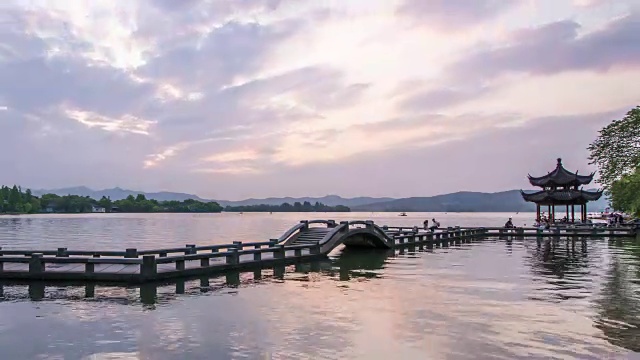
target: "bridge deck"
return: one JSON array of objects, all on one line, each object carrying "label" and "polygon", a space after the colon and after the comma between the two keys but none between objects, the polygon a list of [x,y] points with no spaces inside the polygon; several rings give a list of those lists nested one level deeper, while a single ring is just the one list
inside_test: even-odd
[{"label": "bridge deck", "polygon": [[[323,257],[336,245],[330,241],[348,239],[350,234],[365,234],[369,231],[377,236],[385,236],[385,244],[392,248],[400,248],[417,245],[430,247],[447,246],[453,243],[465,243],[490,237],[509,238],[566,238],[570,240],[594,238],[636,238],[635,228],[556,228],[542,232],[534,228],[450,228],[429,232],[413,227],[374,227],[372,222],[344,222],[338,225],[330,221],[315,221],[298,224],[279,239],[262,242],[248,243],[236,242],[229,244],[203,246],[187,245],[179,248],[148,250],[127,249],[123,251],[73,251],[62,248],[55,250],[22,250],[0,249],[0,279],[33,280],[84,280],[137,283],[189,276],[201,275],[223,271],[265,267],[277,264],[288,264],[305,262]],[[325,224],[326,228],[310,227],[310,224]]]}]

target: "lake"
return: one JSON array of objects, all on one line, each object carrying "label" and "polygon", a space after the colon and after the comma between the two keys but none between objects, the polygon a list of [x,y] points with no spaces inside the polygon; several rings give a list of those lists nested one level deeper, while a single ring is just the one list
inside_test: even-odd
[{"label": "lake", "polygon": [[[535,240],[487,240],[440,249],[401,252],[335,250],[327,260],[304,265],[155,285],[150,298],[147,288],[78,284],[71,286],[44,284],[2,284],[0,295],[0,359],[452,359],[640,359],[640,243],[633,240],[588,240],[573,247],[568,242],[537,244]],[[66,247],[70,249],[123,250],[128,247],[143,249],[190,244],[198,245],[268,240],[277,237],[303,219],[374,220],[378,225],[412,226],[434,217],[444,226],[501,226],[512,215],[516,226],[532,223],[535,213],[409,213],[405,218],[393,213],[316,213],[224,214],[109,214],[0,216],[0,245],[4,248],[36,249]]]}]

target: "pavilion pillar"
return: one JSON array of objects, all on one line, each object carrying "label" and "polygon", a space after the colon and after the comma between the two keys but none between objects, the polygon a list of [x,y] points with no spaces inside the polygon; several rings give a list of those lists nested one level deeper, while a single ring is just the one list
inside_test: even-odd
[{"label": "pavilion pillar", "polygon": [[569,205],[566,205],[566,218],[568,222],[569,219]]},{"label": "pavilion pillar", "polygon": [[575,207],[573,203],[571,206],[571,222],[574,223],[575,221]]},{"label": "pavilion pillar", "polygon": [[541,219],[540,208],[540,204],[536,204],[536,211],[537,215],[536,219],[539,223]]},{"label": "pavilion pillar", "polygon": [[548,205],[548,220],[551,221],[552,217],[552,209],[551,205]]}]

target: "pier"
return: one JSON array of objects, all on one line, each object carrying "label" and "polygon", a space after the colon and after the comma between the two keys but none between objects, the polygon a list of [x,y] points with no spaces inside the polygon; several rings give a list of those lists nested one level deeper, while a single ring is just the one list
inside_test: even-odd
[{"label": "pier", "polygon": [[245,243],[237,241],[228,244],[199,246],[195,244],[187,244],[183,247],[145,250],[130,248],[119,251],[86,251],[63,248],[52,250],[24,250],[0,249],[0,279],[27,281],[99,281],[121,283],[142,283],[206,275],[218,272],[245,271],[273,266],[306,263],[325,258],[332,250],[342,245],[351,248],[403,249],[407,247],[433,248],[484,240],[489,238],[520,239],[534,239],[538,240],[565,238],[570,241],[584,241],[595,238],[621,239],[625,238],[638,239],[636,228],[627,227],[613,228],[609,227],[559,226],[543,231],[536,228],[462,227],[450,227],[432,232],[415,227],[380,226],[371,221],[343,221],[338,223],[332,220],[305,220],[295,225],[278,238],[266,241]]}]

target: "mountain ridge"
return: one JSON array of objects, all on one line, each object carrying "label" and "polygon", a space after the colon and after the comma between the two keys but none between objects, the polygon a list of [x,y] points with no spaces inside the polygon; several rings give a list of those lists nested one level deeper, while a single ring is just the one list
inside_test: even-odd
[{"label": "mountain ridge", "polygon": [[[119,187],[100,190],[94,190],[84,186],[77,186],[68,188],[31,190],[36,197],[46,193],[53,193],[61,196],[66,195],[72,195],[89,196],[95,199],[99,199],[103,196],[109,197],[113,200],[123,199],[130,195],[144,194],[147,198],[162,201],[181,201],[192,199],[205,202],[214,200],[223,206],[280,205],[286,202],[290,203],[307,201],[311,203],[319,202],[329,206],[343,205],[350,207],[352,211],[426,212],[520,212],[535,211],[535,205],[524,201],[520,194],[520,190],[510,190],[490,193],[486,192],[460,191],[452,193],[423,197],[392,198],[388,197],[362,197],[346,198],[336,195],[328,195],[321,197],[270,197],[261,199],[255,198],[234,201],[205,199],[193,194],[163,191],[157,192],[147,192],[123,189]],[[602,211],[609,205],[604,196],[599,200],[589,204],[589,211]]]}]

